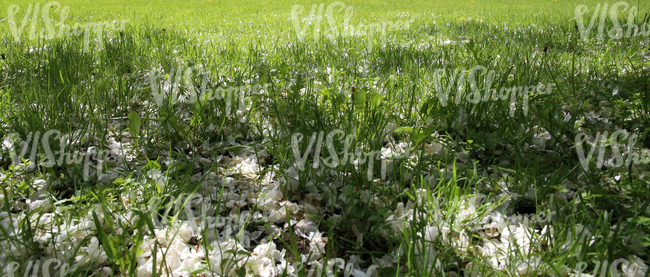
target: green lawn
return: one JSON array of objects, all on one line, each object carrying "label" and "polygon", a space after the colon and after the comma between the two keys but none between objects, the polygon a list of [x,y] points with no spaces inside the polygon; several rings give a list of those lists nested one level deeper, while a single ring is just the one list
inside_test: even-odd
[{"label": "green lawn", "polygon": [[[3,276],[51,275],[58,276],[486,276],[579,276],[648,276],[650,233],[650,40],[650,4],[639,1],[404,1],[127,1],[0,2],[0,109],[0,204],[0,262]],[[629,24],[639,25],[637,36]]]}]

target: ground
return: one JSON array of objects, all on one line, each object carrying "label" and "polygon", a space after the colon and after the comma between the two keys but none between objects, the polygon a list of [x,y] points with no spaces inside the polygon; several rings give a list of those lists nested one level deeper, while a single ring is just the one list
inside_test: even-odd
[{"label": "ground", "polygon": [[650,237],[649,149],[650,92],[648,4],[640,1],[449,1],[209,1],[86,1],[34,2],[13,0],[0,2],[0,76],[0,140],[0,260],[4,275],[89,276],[557,276],[601,275],[646,276]]}]

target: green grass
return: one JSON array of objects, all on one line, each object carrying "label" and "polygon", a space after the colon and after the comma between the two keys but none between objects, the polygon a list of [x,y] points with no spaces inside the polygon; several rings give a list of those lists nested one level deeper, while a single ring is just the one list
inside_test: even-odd
[{"label": "green grass", "polygon": [[[0,137],[6,140],[13,133],[26,142],[28,135],[55,129],[68,137],[50,137],[50,147],[55,156],[89,149],[112,150],[102,163],[105,176],[97,176],[93,157],[88,180],[84,178],[84,163],[65,163],[45,167],[47,152],[41,141],[31,159],[32,145],[14,145],[16,154],[25,150],[24,163],[13,164],[8,143],[1,148],[0,263],[18,265],[16,275],[28,272],[35,261],[54,257],[70,265],[70,276],[107,275],[138,276],[147,270],[157,277],[174,270],[175,248],[200,249],[192,276],[262,276],[261,257],[267,257],[276,275],[307,276],[309,270],[366,272],[375,263],[377,276],[514,276],[567,276],[585,261],[584,273],[592,274],[620,258],[648,261],[650,202],[648,164],[598,168],[596,153],[585,172],[574,144],[578,133],[595,134],[623,129],[639,135],[634,152],[650,146],[647,123],[650,118],[648,36],[597,39],[598,19],[587,41],[575,30],[575,10],[578,3],[588,6],[587,23],[597,5],[616,1],[441,1],[346,1],[344,6],[353,8],[350,25],[413,20],[402,30],[387,31],[385,46],[380,36],[315,37],[309,28],[304,41],[298,39],[290,13],[296,3],[305,7],[300,17],[306,17],[313,4],[327,7],[331,2],[271,1],[117,1],[109,2],[61,1],[70,10],[65,24],[128,20],[125,29],[104,33],[100,42],[78,36],[29,40],[29,21],[19,43],[13,37],[5,11],[18,4],[18,26],[31,2],[0,2],[0,68]],[[475,84],[482,90],[555,84],[550,94],[530,94],[527,112],[519,95],[513,111],[509,98],[472,103],[466,99],[476,99],[467,76],[475,66],[486,67]],[[194,103],[181,103],[166,95],[160,104],[153,98],[166,87],[151,88],[151,76],[156,73],[159,83],[174,82],[179,71],[195,66],[189,76],[196,91],[208,86],[221,97],[198,97]],[[381,178],[382,160],[374,159],[368,179],[369,162],[342,162],[346,143],[355,156],[410,142],[412,156],[389,159],[385,180]],[[499,217],[550,211],[557,214],[545,222],[499,225]],[[444,104],[435,89],[451,87],[454,74],[466,76],[461,89],[452,88]],[[262,93],[228,95],[228,87],[250,88],[257,84],[267,85]],[[650,6],[640,1],[627,1],[639,8],[634,22],[642,25]],[[215,227],[201,227],[188,237],[182,226],[194,221]],[[313,227],[322,232],[323,240],[311,240],[299,234]],[[307,154],[303,170],[296,170],[296,153]],[[146,252],[157,262],[155,268],[143,268]],[[335,130],[341,130],[329,150],[326,135]],[[336,151],[340,162],[329,168],[331,151]],[[611,141],[598,145],[612,157]],[[488,196],[484,204],[470,197],[479,194]],[[540,134],[547,132],[544,147],[538,146]],[[628,13],[620,10],[621,24],[626,24]],[[303,134],[297,146],[292,141],[295,134]],[[278,252],[264,250],[273,241]],[[188,87],[181,81],[180,92],[187,95]],[[343,23],[343,12],[337,13],[336,23]],[[605,23],[605,32],[614,27],[609,19]],[[507,242],[505,254],[495,250]],[[491,84],[485,74],[495,72]],[[185,197],[193,192],[200,200]]]}]

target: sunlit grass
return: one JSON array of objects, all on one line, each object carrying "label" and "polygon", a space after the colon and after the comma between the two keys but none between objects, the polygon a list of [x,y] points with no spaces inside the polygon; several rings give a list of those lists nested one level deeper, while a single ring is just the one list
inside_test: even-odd
[{"label": "sunlit grass", "polygon": [[[66,25],[127,20],[123,30],[106,31],[101,40],[89,40],[82,35],[29,40],[29,22],[18,43],[9,28],[1,28],[0,93],[0,136],[3,140],[0,210],[1,263],[16,263],[20,274],[30,270],[29,261],[53,257],[69,263],[75,276],[107,273],[134,276],[172,272],[177,258],[164,258],[153,268],[143,268],[143,261],[175,256],[176,238],[202,258],[192,274],[262,275],[261,256],[274,253],[266,242],[272,241],[285,261],[278,261],[273,274],[306,276],[309,270],[373,272],[381,276],[460,276],[480,272],[482,276],[568,276],[580,262],[588,262],[583,273],[593,273],[602,261],[636,257],[647,261],[650,237],[647,163],[625,167],[598,167],[596,154],[585,172],[575,148],[576,135],[623,129],[639,134],[636,152],[648,147],[648,36],[597,40],[598,20],[586,41],[575,27],[576,4],[569,1],[435,1],[343,2],[355,12],[348,23],[353,26],[411,21],[404,29],[387,31],[385,45],[380,36],[314,36],[313,24],[307,27],[304,41],[299,39],[291,15],[293,5],[303,5],[301,19],[307,16],[313,4],[326,10],[332,2],[201,1],[114,1],[107,3],[68,0],[59,4],[70,7]],[[25,141],[32,134],[53,129],[69,136],[49,138],[53,153],[83,151],[91,147],[111,150],[102,163],[105,175],[97,176],[93,161],[89,180],[84,179],[84,163],[65,163],[46,167],[44,142],[14,145],[17,154],[39,166],[11,163],[10,133]],[[468,76],[478,66],[485,68],[475,83],[483,97],[486,88],[497,93],[532,86],[537,90],[528,97],[509,95],[477,101]],[[187,98],[154,98],[188,68],[195,68],[177,87]],[[19,4],[16,23],[20,25],[30,3],[0,2],[0,12]],[[553,211],[555,215],[541,222],[532,222],[516,215]],[[642,26],[649,4],[628,1],[639,8],[635,23]],[[259,93],[229,93],[229,88],[247,88],[264,87]],[[596,5],[615,2],[587,1],[588,21]],[[209,225],[190,232],[186,227],[192,222]],[[304,170],[299,170],[297,153],[305,156]],[[453,76],[466,76],[459,90]],[[195,100],[187,95],[191,87],[200,94]],[[449,96],[442,102],[440,89],[449,89]],[[628,13],[621,10],[619,16],[626,25]],[[217,94],[199,96],[207,87]],[[372,152],[385,154],[364,162]],[[8,27],[7,14],[3,14],[0,24]],[[339,24],[345,19],[341,11],[335,20]],[[333,166],[332,151],[340,161]],[[608,20],[604,32],[614,27]],[[342,133],[328,139],[335,129]],[[159,83],[151,85],[153,73]]]}]

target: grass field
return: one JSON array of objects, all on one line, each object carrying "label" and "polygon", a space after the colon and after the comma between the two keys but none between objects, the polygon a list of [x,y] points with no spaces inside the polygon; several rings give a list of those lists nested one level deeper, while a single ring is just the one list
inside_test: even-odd
[{"label": "grass field", "polygon": [[389,276],[649,276],[650,221],[650,3],[639,1],[488,0],[384,1],[123,1],[36,1],[0,1],[0,185],[0,268],[5,276]]}]

